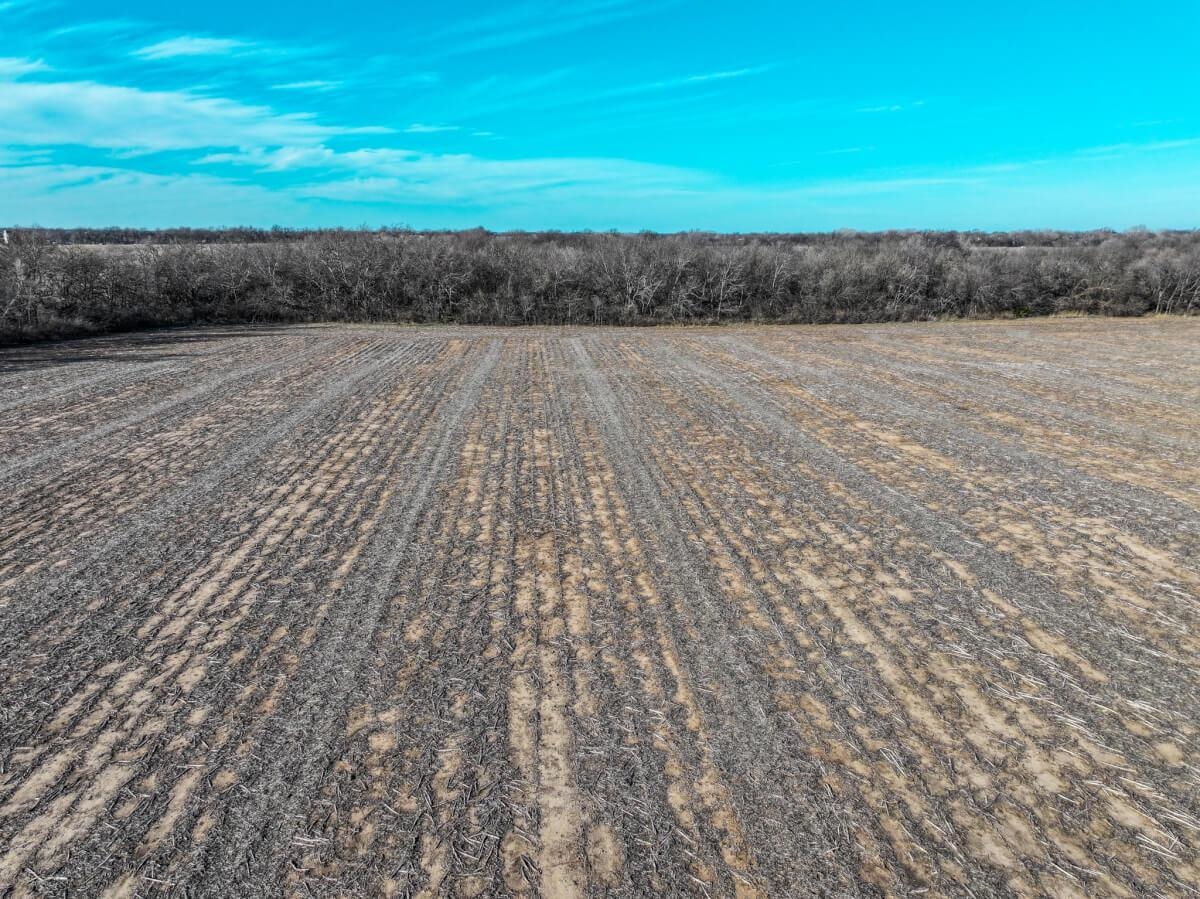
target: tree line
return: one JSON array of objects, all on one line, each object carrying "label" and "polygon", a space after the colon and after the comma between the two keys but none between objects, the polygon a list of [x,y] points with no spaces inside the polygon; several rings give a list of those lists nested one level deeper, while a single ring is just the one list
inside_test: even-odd
[{"label": "tree line", "polygon": [[147,327],[209,323],[348,321],[447,322],[508,325],[710,323],[743,321],[793,323],[906,321],[950,317],[1029,316],[1068,312],[1117,315],[1200,312],[1200,231],[855,232],[779,235],[561,233],[422,232],[406,230],[243,230],[11,229],[0,247],[0,339],[7,342]]}]

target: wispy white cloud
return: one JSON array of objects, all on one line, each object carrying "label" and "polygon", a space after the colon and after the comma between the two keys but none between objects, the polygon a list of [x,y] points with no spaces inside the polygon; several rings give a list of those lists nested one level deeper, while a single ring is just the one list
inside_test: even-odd
[{"label": "wispy white cloud", "polygon": [[776,162],[771,164],[770,168],[787,168],[813,165],[813,157],[846,156],[853,156],[876,148],[872,146],[867,147],[856,146],[813,151],[812,155],[804,158]]},{"label": "wispy white cloud", "polygon": [[901,192],[942,187],[959,187],[982,184],[986,180],[981,174],[957,173],[922,177],[868,178],[834,180],[812,183],[783,191],[782,195],[796,198],[807,197],[849,197]]},{"label": "wispy white cloud", "polygon": [[46,8],[52,8],[58,5],[54,0],[3,0],[0,4],[0,13],[8,16],[21,15],[36,11],[42,11]]},{"label": "wispy white cloud", "polygon": [[773,67],[767,65],[712,72],[689,76],[683,79],[681,83],[697,83],[726,80],[764,73]]},{"label": "wispy white cloud", "polygon": [[0,153],[0,221],[60,225],[132,223],[153,227],[172,225],[406,223],[420,227],[571,228],[762,230],[813,230],[853,225],[860,228],[985,227],[993,228],[1126,226],[1145,219],[1146,196],[1159,205],[1158,227],[1187,227],[1200,200],[1200,181],[1186,176],[1195,170],[1189,161],[1164,165],[1131,184],[1113,178],[1113,163],[1101,159],[1081,167],[1076,156],[1066,155],[1053,162],[1054,172],[1019,163],[1010,171],[1007,165],[750,186],[689,170],[610,159],[545,159],[499,160],[392,149],[341,152],[321,145],[212,155],[211,162],[259,168],[279,175],[251,180],[198,169],[184,175],[162,175],[104,166],[55,165],[34,161],[22,165]]},{"label": "wispy white cloud", "polygon": [[50,159],[51,153],[48,149],[40,148],[12,148],[0,147],[0,167],[7,167],[45,162]]},{"label": "wispy white cloud", "polygon": [[33,164],[13,167],[0,166],[0,221],[48,226],[106,225],[136,223],[148,227],[277,223],[303,224],[309,212],[305,204],[296,198],[257,186],[216,178],[206,174],[163,175],[103,166]]},{"label": "wispy white cloud", "polygon": [[323,92],[333,90],[341,86],[343,82],[339,81],[314,79],[314,80],[297,81],[279,84],[271,85],[271,89],[275,90],[290,91],[312,91]]},{"label": "wispy white cloud", "polygon": [[585,0],[569,5],[560,4],[549,0],[535,0],[535,2],[512,3],[498,8],[495,12],[469,17],[460,17],[449,24],[432,32],[429,36],[435,40],[472,35],[502,33],[549,21],[574,21],[584,16],[617,10],[626,10],[636,5],[636,0]]},{"label": "wispy white cloud", "polygon": [[593,106],[599,102],[638,97],[648,94],[663,93],[696,87],[713,87],[717,83],[763,74],[775,67],[767,64],[758,66],[708,72],[622,85],[591,91],[563,90],[553,93],[540,92],[536,90],[515,92],[493,103],[484,103],[472,109],[475,114],[495,113],[517,108],[528,110],[544,110],[583,106]]},{"label": "wispy white cloud", "polygon": [[309,114],[282,114],[264,106],[251,105],[224,98],[207,97],[184,91],[150,91],[85,81],[42,83],[16,81],[6,84],[0,95],[0,143],[12,146],[79,145],[98,148],[151,151],[227,147],[250,148],[272,146],[318,144],[339,135],[389,133],[385,127],[336,128],[320,124]]},{"label": "wispy white cloud", "polygon": [[136,49],[132,55],[147,60],[161,60],[181,57],[224,56],[229,54],[254,48],[253,43],[229,38],[215,38],[195,36],[179,36]]},{"label": "wispy white cloud", "polygon": [[0,78],[14,78],[31,73],[49,71],[50,67],[42,60],[34,60],[17,57],[0,57]]},{"label": "wispy white cloud", "polygon": [[432,124],[414,123],[403,129],[404,133],[411,134],[431,134],[460,131],[460,127],[455,125],[440,125]]},{"label": "wispy white cloud", "polygon": [[1154,152],[1195,147],[1200,147],[1200,137],[1142,142],[1128,142],[1090,147],[1077,151],[1079,155],[1091,156],[1096,155],[1113,156],[1145,152]]},{"label": "wispy white cloud", "polygon": [[[466,129],[459,125],[414,123],[401,130],[406,134],[425,135],[462,132]],[[471,130],[467,132],[470,136],[483,138],[496,136],[493,132],[485,130]]]},{"label": "wispy white cloud", "polygon": [[893,113],[920,108],[927,104],[925,100],[911,101],[913,102],[887,104],[858,108],[855,112],[866,114]]},{"label": "wispy white cloud", "polygon": [[263,172],[278,172],[326,166],[339,155],[332,150],[322,145],[298,146],[277,147],[269,149],[256,148],[234,152],[216,152],[205,155],[195,160],[194,164],[199,166],[221,164],[249,166]]},{"label": "wispy white cloud", "polygon": [[493,203],[545,192],[581,194],[599,192],[633,195],[650,190],[671,191],[698,188],[712,181],[709,175],[693,170],[613,158],[557,158],[489,159],[469,154],[437,154],[405,149],[383,148],[338,151],[322,146],[261,149],[238,153],[219,153],[206,156],[198,163],[250,166],[262,172],[297,172],[306,183],[293,189],[305,196],[344,200],[407,202],[420,200],[450,203]]},{"label": "wispy white cloud", "polygon": [[78,38],[93,39],[98,35],[104,35],[106,44],[110,48],[125,38],[141,41],[148,40],[147,34],[151,27],[147,23],[131,18],[111,18],[81,22],[73,22],[57,26],[45,32],[46,41],[55,42],[70,41]]},{"label": "wispy white cloud", "polygon": [[576,3],[542,2],[518,4],[489,15],[465,19],[428,36],[428,42],[441,47],[435,56],[443,57],[496,49],[540,40],[612,22],[653,13],[677,4],[679,0],[584,0]]},{"label": "wispy white cloud", "polygon": [[572,98],[571,103],[589,103],[598,100],[611,100],[618,97],[635,96],[639,94],[652,94],[652,92],[674,90],[700,84],[707,85],[714,82],[726,82],[735,78],[744,78],[771,71],[772,66],[764,65],[695,74],[689,74],[675,78],[664,78],[650,82],[623,85]]},{"label": "wispy white cloud", "polygon": [[536,26],[552,25],[567,29],[585,25],[590,18],[602,14],[617,14],[630,17],[637,12],[638,0],[581,0],[572,4],[560,4],[551,0],[539,0],[499,7],[498,11],[471,17],[460,17],[429,35],[430,40],[437,41],[474,36],[487,36],[496,37],[519,34]]},{"label": "wispy white cloud", "polygon": [[459,97],[464,99],[489,98],[493,100],[513,98],[538,93],[577,74],[579,70],[573,67],[565,67],[531,75],[517,76],[497,73],[491,74],[464,87],[458,93]]},{"label": "wispy white cloud", "polygon": [[597,99],[607,99],[652,92],[671,90],[690,86],[730,80],[761,74],[771,70],[770,64],[731,70],[722,70],[616,87],[589,95],[581,99],[590,102]]}]

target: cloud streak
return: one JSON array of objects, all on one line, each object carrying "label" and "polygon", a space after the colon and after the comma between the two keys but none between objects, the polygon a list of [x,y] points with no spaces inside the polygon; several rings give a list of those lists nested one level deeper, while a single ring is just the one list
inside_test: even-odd
[{"label": "cloud streak", "polygon": [[27,74],[49,71],[50,67],[42,60],[33,60],[16,57],[0,57],[0,78],[17,78]]},{"label": "cloud streak", "polygon": [[311,91],[324,92],[333,90],[342,86],[343,82],[339,81],[312,79],[314,80],[298,81],[272,85],[271,90],[286,91]]},{"label": "cloud streak", "polygon": [[287,145],[317,144],[337,136],[388,133],[388,129],[376,127],[336,128],[319,124],[310,114],[280,114],[265,106],[244,104],[230,99],[207,97],[184,91],[151,91],[91,82],[18,83],[8,83],[0,94],[0,144],[11,146],[76,145],[115,150],[157,151],[228,147],[248,148]]},{"label": "cloud streak", "polygon": [[637,97],[647,94],[661,93],[695,87],[714,87],[720,83],[767,73],[775,67],[767,64],[730,70],[722,70],[617,86],[597,91],[583,92],[571,91],[549,96],[532,91],[516,91],[506,98],[491,104],[482,104],[473,110],[476,114],[495,113],[517,108],[525,110],[545,110],[594,105],[602,101]]},{"label": "cloud streak", "polygon": [[[0,221],[36,223],[47,226],[71,227],[86,223],[101,225],[138,223],[151,228],[205,224],[212,226],[233,225],[266,221],[304,223],[309,213],[306,204],[294,197],[253,185],[242,184],[204,174],[162,175],[112,167],[51,164],[35,164],[9,168],[0,165]],[[147,196],[155,197],[154,204],[146,204]]]},{"label": "cloud streak", "polygon": [[1144,142],[1128,142],[1091,147],[1077,151],[1078,155],[1085,156],[1118,156],[1132,153],[1157,152],[1190,148],[1200,146],[1200,137],[1191,137],[1179,139]]},{"label": "cloud streak", "polygon": [[855,111],[861,114],[871,114],[894,113],[920,108],[925,105],[926,100],[918,100],[907,103],[896,103],[879,105],[859,108]]},{"label": "cloud streak", "polygon": [[544,39],[621,20],[650,14],[677,4],[678,0],[594,0],[575,4],[549,3],[528,3],[515,6],[500,13],[465,20],[431,34],[428,39],[430,43],[441,45],[433,57],[441,58],[503,48]]},{"label": "cloud streak", "polygon": [[459,131],[461,127],[454,125],[442,125],[414,123],[403,129],[406,134],[433,134]]},{"label": "cloud streak", "polygon": [[0,157],[0,220],[66,225],[138,222],[146,226],[245,224],[394,224],[400,221],[420,227],[571,228],[762,230],[811,230],[846,226],[848,219],[858,228],[980,227],[974,209],[989,209],[988,227],[1094,227],[1094,216],[1119,224],[1137,221],[1148,193],[1168,211],[1163,227],[1185,226],[1200,200],[1200,187],[1179,178],[1180,166],[1114,194],[1111,172],[1079,168],[1070,154],[1050,163],[1067,175],[1033,178],[1033,169],[1007,170],[1004,166],[748,186],[690,170],[611,159],[543,159],[489,160],[470,155],[432,154],[400,149],[373,149],[342,152],[322,145],[212,154],[206,163],[256,169],[265,174],[252,184],[244,177],[201,171],[186,175],[161,175],[106,166],[74,166]]},{"label": "cloud streak", "polygon": [[179,36],[136,49],[132,55],[142,59],[155,61],[183,57],[224,56],[254,48],[253,44],[245,41],[228,38],[214,38],[194,36]]},{"label": "cloud streak", "polygon": [[338,152],[323,145],[211,154],[199,160],[197,164],[247,166],[266,173],[299,173],[300,185],[292,188],[304,196],[351,201],[406,203],[420,201],[463,204],[493,203],[526,200],[539,193],[596,193],[632,195],[649,191],[672,191],[697,189],[710,182],[710,176],[693,170],[613,158],[558,158],[488,159],[469,154],[438,154],[406,149],[377,148]]}]

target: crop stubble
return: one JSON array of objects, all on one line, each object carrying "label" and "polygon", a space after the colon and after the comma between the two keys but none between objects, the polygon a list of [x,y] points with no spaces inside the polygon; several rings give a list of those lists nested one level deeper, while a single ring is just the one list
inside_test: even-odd
[{"label": "crop stubble", "polygon": [[804,328],[608,330],[327,327],[205,330],[98,339],[0,353],[0,895],[877,895],[1195,896],[1200,878],[1200,667],[1200,439],[1200,322],[1066,319],[1034,322]]}]

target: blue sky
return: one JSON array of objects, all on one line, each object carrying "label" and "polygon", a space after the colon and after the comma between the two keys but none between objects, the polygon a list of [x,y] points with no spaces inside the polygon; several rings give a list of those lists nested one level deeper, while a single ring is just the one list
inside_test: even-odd
[{"label": "blue sky", "polygon": [[737,231],[853,228],[1200,227],[1200,83],[1195,62],[1200,6],[1193,0],[1138,4],[1060,0],[1006,4],[920,3],[681,2],[658,0],[397,3],[378,0],[193,2],[0,0],[0,222],[45,225],[314,225]]}]

